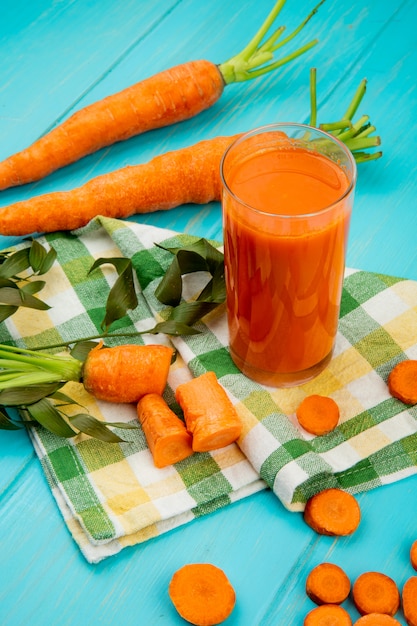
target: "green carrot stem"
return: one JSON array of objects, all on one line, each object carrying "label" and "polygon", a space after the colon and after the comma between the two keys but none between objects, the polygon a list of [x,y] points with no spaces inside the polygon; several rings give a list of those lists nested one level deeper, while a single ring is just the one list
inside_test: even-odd
[{"label": "green carrot stem", "polygon": [[317,12],[319,8],[324,2],[326,0],[321,0],[313,9],[310,13],[301,23],[298,27],[278,44],[272,49],[275,51],[288,43],[297,36],[310,20]]},{"label": "green carrot stem", "polygon": [[[47,383],[58,382],[70,380],[76,380],[63,378],[60,374],[43,371],[34,371],[29,373],[22,373],[21,375],[10,380],[5,379],[5,380],[0,379],[0,391],[6,389],[27,387]],[[0,361],[0,368],[1,366],[1,359]]]},{"label": "green carrot stem", "polygon": [[373,153],[359,152],[355,152],[354,156],[357,163],[361,163],[369,161],[378,159],[382,156],[382,152],[380,151],[378,152]]},{"label": "green carrot stem", "polygon": [[[20,376],[15,376],[15,381],[20,380],[15,386],[23,386],[31,384],[38,384],[42,382],[69,381],[69,380],[80,381],[82,374],[82,363],[76,359],[69,355],[38,354],[39,352],[7,345],[0,345],[0,368],[5,370],[12,368],[11,361],[15,361],[17,369],[21,363],[26,365]],[[28,377],[33,376],[36,378],[36,382],[28,382]]]},{"label": "green carrot stem", "polygon": [[352,152],[356,150],[362,150],[367,148],[379,146],[381,142],[379,137],[366,137],[362,138],[354,138],[350,139],[345,142],[346,145]]},{"label": "green carrot stem", "polygon": [[347,119],[352,119],[356,112],[366,92],[367,80],[363,79],[360,83],[352,99],[344,116],[343,117]]},{"label": "green carrot stem", "polygon": [[266,41],[262,42],[284,5],[286,0],[278,0],[270,13],[256,34],[241,52],[218,66],[226,84],[250,80],[272,71],[293,60],[306,52],[318,43],[316,39],[304,45],[298,49],[276,61],[265,65],[269,61],[273,60],[274,52],[294,39],[316,13],[325,0],[321,0],[297,28],[278,44],[276,42],[285,28],[281,26],[271,33]]},{"label": "green carrot stem", "polygon": [[317,73],[316,68],[311,68],[310,71],[310,125],[316,128],[317,124]]},{"label": "green carrot stem", "polygon": [[352,128],[352,124],[350,120],[344,119],[333,123],[321,123],[319,126],[320,129],[329,132],[340,130],[343,130]]}]

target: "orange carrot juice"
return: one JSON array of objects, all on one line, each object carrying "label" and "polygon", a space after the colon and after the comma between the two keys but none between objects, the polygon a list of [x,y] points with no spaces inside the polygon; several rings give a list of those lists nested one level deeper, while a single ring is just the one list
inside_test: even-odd
[{"label": "orange carrot juice", "polygon": [[[356,168],[349,152],[338,142],[329,139],[329,135],[298,125],[300,139],[289,139],[276,125],[271,130],[261,129],[238,140],[229,149],[222,162],[224,236],[229,344],[232,357],[239,368],[251,378],[267,385],[278,386],[300,384],[318,374],[331,359],[337,329],[345,262],[345,256]],[[335,160],[320,152],[341,154],[350,167],[344,167],[339,154]]]}]

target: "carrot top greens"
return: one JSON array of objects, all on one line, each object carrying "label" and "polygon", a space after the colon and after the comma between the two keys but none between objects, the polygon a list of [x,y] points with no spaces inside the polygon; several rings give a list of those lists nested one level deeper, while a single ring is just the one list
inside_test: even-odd
[{"label": "carrot top greens", "polygon": [[30,246],[16,251],[5,251],[0,253],[0,323],[16,312],[20,306],[40,310],[46,310],[51,307],[35,296],[45,285],[45,281],[32,280],[33,277],[47,273],[56,259],[56,251],[52,248],[47,251],[38,241],[33,240]]},{"label": "carrot top greens", "polygon": [[247,81],[272,71],[293,60],[309,50],[318,43],[318,39],[313,40],[292,52],[275,61],[274,60],[274,53],[285,46],[293,40],[313,17],[325,0],[321,0],[297,28],[279,42],[277,41],[285,31],[285,26],[280,26],[275,30],[264,40],[275,20],[285,4],[286,0],[279,0],[275,5],[258,32],[242,51],[227,61],[222,63],[218,67],[226,84]]}]

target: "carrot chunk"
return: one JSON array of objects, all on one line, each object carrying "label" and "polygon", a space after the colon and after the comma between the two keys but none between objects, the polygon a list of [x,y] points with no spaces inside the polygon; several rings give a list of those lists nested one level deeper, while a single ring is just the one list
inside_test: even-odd
[{"label": "carrot chunk", "polygon": [[349,578],[343,569],[334,563],[323,562],[311,570],[306,579],[306,592],[312,601],[319,605],[328,604],[340,604],[345,601],[349,594],[351,585]]},{"label": "carrot chunk", "polygon": [[210,626],[219,624],[228,618],[235,606],[235,592],[229,580],[223,570],[209,563],[195,563],[185,565],[174,573],[169,585],[169,595],[176,609],[182,618],[196,626]]},{"label": "carrot chunk", "polygon": [[173,412],[165,401],[160,395],[152,393],[153,394],[147,394],[140,399],[137,406],[137,413],[156,467],[161,468],[171,465],[188,457],[193,453],[191,436],[186,429],[184,422]]},{"label": "carrot chunk", "polygon": [[309,499],[304,510],[304,521],[319,534],[343,536],[352,534],[357,528],[360,522],[361,515],[359,506],[355,498],[349,493],[337,488],[329,488],[316,494]]},{"label": "carrot chunk", "polygon": [[320,436],[332,431],[337,425],[339,420],[340,414],[339,408],[337,404],[332,398],[320,395],[313,394],[305,398],[298,407],[296,412],[296,416],[301,426],[309,433]]},{"label": "carrot chunk", "polygon": [[417,360],[406,360],[397,364],[391,371],[388,378],[388,387],[392,396],[397,398],[406,404],[417,404]]},{"label": "carrot chunk", "polygon": [[136,402],[144,395],[150,393],[162,394],[165,388],[173,352],[173,348],[162,345],[136,345],[129,344],[108,348],[97,347],[90,351],[84,364],[83,373],[83,382],[85,389],[98,399],[110,402],[121,403],[129,403]]},{"label": "carrot chunk", "polygon": [[241,421],[234,407],[214,373],[210,371],[178,386],[176,390],[176,398],[183,411],[187,429],[193,435],[193,451],[204,452],[224,447],[235,441],[240,436],[242,427]]},{"label": "carrot chunk", "polygon": [[352,621],[347,611],[342,607],[338,605],[324,604],[318,607],[317,607],[308,613],[304,620],[304,626],[352,626]]},{"label": "carrot chunk", "polygon": [[401,626],[401,624],[398,620],[393,617],[386,614],[375,613],[371,613],[361,617],[355,622],[355,626]]},{"label": "carrot chunk", "polygon": [[379,572],[371,571],[361,574],[355,581],[352,588],[352,599],[358,611],[361,615],[372,613],[381,613],[394,616],[400,605],[400,594],[397,586],[394,580],[388,576]]},{"label": "carrot chunk", "polygon": [[410,561],[413,568],[417,571],[417,541],[416,539],[411,546],[410,551]]},{"label": "carrot chunk", "polygon": [[404,616],[408,626],[417,626],[417,576],[413,576],[408,579],[405,583],[403,587],[402,594],[402,603]]}]

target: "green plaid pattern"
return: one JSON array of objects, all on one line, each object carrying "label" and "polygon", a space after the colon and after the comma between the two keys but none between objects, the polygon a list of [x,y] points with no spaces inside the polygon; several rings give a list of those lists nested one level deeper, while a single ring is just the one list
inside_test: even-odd
[{"label": "green plaid pattern", "polygon": [[[165,398],[176,412],[174,393],[177,384],[208,370],[214,371],[237,408],[244,425],[239,443],[211,453],[198,453],[167,469],[155,469],[141,429],[119,431],[126,443],[108,445],[81,435],[68,442],[36,426],[29,433],[66,524],[86,558],[94,563],[125,548],[153,537],[269,486],[288,509],[301,512],[308,497],[328,486],[340,486],[354,494],[416,473],[417,447],[417,407],[409,407],[390,397],[385,380],[394,364],[405,358],[417,358],[417,282],[360,271],[347,270],[336,350],[331,364],[318,378],[297,388],[267,389],[243,376],[232,362],[227,347],[227,325],[222,307],[207,317],[199,335],[171,339],[180,355],[170,372]],[[97,257],[131,256],[140,285],[139,304],[122,326],[127,329],[147,330],[168,311],[154,297],[155,288],[173,256],[154,245],[181,246],[197,238],[149,226],[99,217],[77,233],[59,233],[40,238],[58,251],[58,261],[47,277],[48,285],[41,295],[53,308],[43,313],[20,310],[0,327],[0,341],[11,341],[27,347],[87,336],[98,332],[114,271],[104,265],[89,276],[88,271]],[[341,409],[340,425],[327,436],[313,437],[300,428],[295,418],[295,409],[304,397],[314,392],[336,399]],[[95,416],[106,421],[136,422],[135,407],[97,402],[75,383],[67,390]],[[198,291],[195,275],[187,276],[185,298]],[[167,337],[143,335],[137,342],[170,342]]]}]

